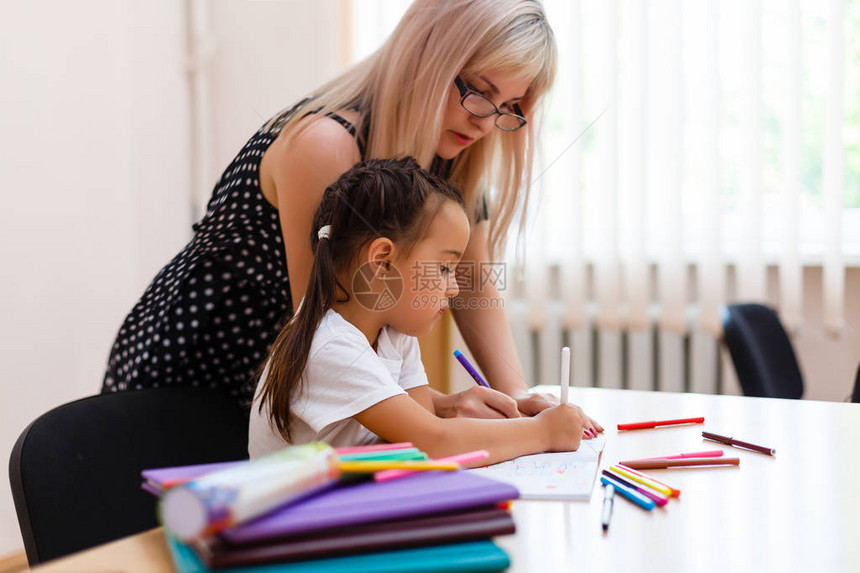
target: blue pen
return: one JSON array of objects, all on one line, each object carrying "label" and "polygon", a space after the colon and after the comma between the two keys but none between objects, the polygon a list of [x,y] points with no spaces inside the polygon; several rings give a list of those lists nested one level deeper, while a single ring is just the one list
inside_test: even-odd
[{"label": "blue pen", "polygon": [[620,494],[632,502],[647,510],[652,510],[656,505],[654,501],[647,497],[612,478],[602,474],[601,479],[601,484],[614,486],[616,492]]},{"label": "blue pen", "polygon": [[459,349],[454,351],[454,355],[475,381],[480,385],[484,387],[489,388],[489,386],[486,382],[472,365],[466,358]]}]

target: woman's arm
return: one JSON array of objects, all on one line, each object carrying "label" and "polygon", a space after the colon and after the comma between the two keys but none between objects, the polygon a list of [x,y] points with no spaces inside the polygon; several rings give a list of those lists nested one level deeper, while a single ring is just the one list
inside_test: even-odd
[{"label": "woman's arm", "polygon": [[[557,404],[558,400],[553,395],[529,393],[528,389],[504,309],[501,305],[501,296],[495,285],[488,284],[469,292],[460,291],[459,299],[454,304],[454,316],[462,336],[475,358],[490,385],[494,388],[512,397],[516,402],[519,411],[526,415],[533,415],[549,407]],[[489,302],[482,305],[482,298]]]},{"label": "woman's arm", "polygon": [[525,380],[498,288],[492,280],[482,280],[481,264],[488,265],[489,258],[487,236],[489,222],[483,221],[474,226],[465,252],[459,266],[472,274],[467,285],[460,284],[460,292],[452,303],[452,312],[463,337],[490,385],[494,388],[514,397],[528,392],[528,385]]},{"label": "woman's arm", "polygon": [[409,396],[401,394],[384,400],[357,414],[353,418],[382,439],[389,442],[410,442],[433,458],[444,457],[481,449],[487,450],[490,455],[486,463],[495,463],[523,455],[547,451],[571,451],[579,447],[583,429],[583,414],[577,406],[562,405],[549,409],[535,417],[490,420],[486,419],[453,418],[443,419],[432,414]]},{"label": "woman's arm", "polygon": [[[452,312],[463,337],[490,385],[516,400],[519,411],[526,415],[534,415],[559,403],[555,395],[528,393],[529,387],[525,379],[499,292],[494,280],[483,280],[480,265],[489,261],[489,254],[487,238],[488,223],[484,221],[474,225],[466,251],[460,263],[461,268],[464,261],[470,261],[475,270],[471,288],[461,288],[458,297],[452,302]],[[593,435],[603,431],[602,426],[590,417],[584,416],[585,427]]]},{"label": "woman's arm", "polygon": [[[289,279],[294,309],[303,297],[308,283],[312,261],[310,242],[311,227],[325,188],[360,160],[359,151],[354,139],[338,122],[324,118],[311,117],[302,121],[312,121],[311,125],[287,145],[283,133],[268,149],[261,163],[261,182],[265,197],[278,209],[286,254]],[[293,129],[299,129],[304,125],[299,121]]]}]

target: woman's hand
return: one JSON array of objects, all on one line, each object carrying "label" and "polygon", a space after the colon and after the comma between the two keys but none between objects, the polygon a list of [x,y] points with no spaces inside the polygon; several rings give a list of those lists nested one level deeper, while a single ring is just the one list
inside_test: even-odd
[{"label": "woman's hand", "polygon": [[538,414],[544,410],[555,406],[559,404],[558,398],[550,394],[531,393],[524,391],[514,395],[518,409],[522,415],[529,416],[533,416]]},{"label": "woman's hand", "polygon": [[448,395],[434,392],[433,401],[437,417],[446,418],[463,417],[470,418],[516,418],[520,416],[517,403],[514,399],[503,393],[484,387],[476,386],[462,392]]}]

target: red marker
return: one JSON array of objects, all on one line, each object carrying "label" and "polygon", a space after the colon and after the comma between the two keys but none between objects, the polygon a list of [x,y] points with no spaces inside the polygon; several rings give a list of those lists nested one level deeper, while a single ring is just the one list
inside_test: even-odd
[{"label": "red marker", "polygon": [[617,425],[617,430],[631,430],[653,428],[660,426],[687,424],[704,423],[704,417],[699,417],[693,418],[657,421],[650,421]]}]

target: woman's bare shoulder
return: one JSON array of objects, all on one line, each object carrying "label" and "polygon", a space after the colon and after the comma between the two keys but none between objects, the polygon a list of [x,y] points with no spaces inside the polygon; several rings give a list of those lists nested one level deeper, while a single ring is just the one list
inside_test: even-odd
[{"label": "woman's bare shoulder", "polygon": [[[292,151],[302,152],[310,156],[317,156],[323,158],[338,158],[342,156],[350,161],[350,166],[360,159],[360,152],[354,137],[343,125],[331,118],[316,116],[309,116],[297,122],[291,128],[289,134],[283,132],[271,146],[270,151],[276,156],[290,153]],[[346,120],[351,121],[346,115],[342,115]]]},{"label": "woman's bare shoulder", "polygon": [[[346,171],[361,159],[360,151],[353,135],[342,125],[331,118],[316,116],[309,116],[291,125],[289,133],[281,133],[266,152],[261,162],[260,177],[264,195],[277,208],[277,180],[290,176],[288,172],[297,160],[319,175],[324,180],[332,182],[342,173]],[[357,113],[344,111],[342,116],[348,121],[357,120]]]}]

